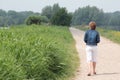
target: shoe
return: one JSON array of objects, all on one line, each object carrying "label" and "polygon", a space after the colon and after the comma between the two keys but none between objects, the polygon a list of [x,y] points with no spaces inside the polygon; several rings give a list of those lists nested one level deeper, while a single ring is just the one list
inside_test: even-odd
[{"label": "shoe", "polygon": [[88,72],[87,76],[91,76],[90,72],[89,74]]}]

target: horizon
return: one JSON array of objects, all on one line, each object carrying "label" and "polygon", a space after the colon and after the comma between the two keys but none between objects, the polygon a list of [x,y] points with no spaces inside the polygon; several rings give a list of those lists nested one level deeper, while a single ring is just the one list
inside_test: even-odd
[{"label": "horizon", "polygon": [[105,12],[111,12],[120,11],[120,4],[119,6],[120,0],[113,0],[115,1],[111,0],[105,0],[107,1],[101,0],[73,0],[75,1],[71,0],[64,1],[62,0],[43,0],[45,1],[39,0],[34,1],[24,0],[26,1],[20,0],[22,1],[10,0],[11,1],[7,0],[0,0],[0,9],[7,11],[12,10],[16,11],[17,12],[25,11],[29,11],[41,13],[43,8],[46,6],[51,6],[57,3],[58,3],[60,7],[65,7],[68,11],[69,12],[75,12],[75,10],[78,10],[76,9],[81,8],[89,5],[90,6],[94,6],[98,8],[103,10]]},{"label": "horizon", "polygon": [[[109,13],[120,12],[120,10],[119,10],[112,12],[106,12],[102,9],[101,9],[96,6],[92,6],[88,5],[83,7],[79,7],[73,12],[71,13],[73,13],[80,8],[83,8],[88,6],[93,7],[95,7],[99,9],[99,10],[103,10],[104,13]],[[30,10],[19,11],[17,10],[8,10],[0,9],[1,10],[3,10],[7,12],[9,11],[22,12],[28,11],[29,12],[30,11],[36,13],[41,13],[42,11],[41,9],[41,12],[38,12]],[[68,12],[69,12],[67,8],[65,7],[62,8],[64,8],[66,8]],[[47,6],[51,6],[50,5],[46,5],[45,8]],[[51,5],[52,7],[53,5],[55,4]],[[61,9],[62,7],[60,5]],[[54,3],[57,4],[59,3]],[[44,8],[44,7],[43,7],[43,8]]]}]

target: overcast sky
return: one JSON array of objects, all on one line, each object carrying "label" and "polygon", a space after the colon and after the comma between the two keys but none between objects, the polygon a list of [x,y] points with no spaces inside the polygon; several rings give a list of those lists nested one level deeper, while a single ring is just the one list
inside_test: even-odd
[{"label": "overcast sky", "polygon": [[66,7],[69,12],[73,12],[80,7],[83,7],[88,5],[93,6],[97,6],[99,8],[104,10],[104,12],[109,12],[120,11],[120,0],[0,0],[0,9],[6,10],[6,11],[10,10],[21,11],[28,11],[41,12],[42,8],[48,5],[52,5],[51,6],[56,3],[57,3],[62,7]]}]

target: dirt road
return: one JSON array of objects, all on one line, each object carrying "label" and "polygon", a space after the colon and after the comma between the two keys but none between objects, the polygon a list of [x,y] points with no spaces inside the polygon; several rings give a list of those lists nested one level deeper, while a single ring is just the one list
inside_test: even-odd
[{"label": "dirt road", "polygon": [[80,66],[76,72],[76,76],[71,80],[120,80],[120,45],[117,44],[105,38],[101,37],[101,41],[98,45],[98,56],[97,67],[96,72],[97,70],[97,75],[91,76],[87,76],[87,68],[86,59],[85,48],[85,44],[83,40],[84,34],[84,32],[77,29],[71,27],[70,30],[72,34],[74,39],[75,39],[76,43],[76,47],[79,54],[80,60]]}]

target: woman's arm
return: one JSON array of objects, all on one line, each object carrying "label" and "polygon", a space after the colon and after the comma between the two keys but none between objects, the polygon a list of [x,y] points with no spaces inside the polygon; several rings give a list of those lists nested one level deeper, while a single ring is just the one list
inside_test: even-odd
[{"label": "woman's arm", "polygon": [[98,32],[97,37],[97,43],[101,42],[100,41],[100,36]]},{"label": "woman's arm", "polygon": [[85,32],[84,38],[84,42],[87,43],[87,32]]}]

